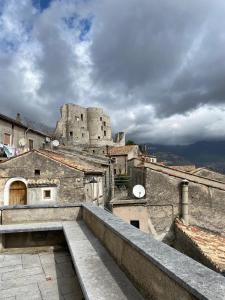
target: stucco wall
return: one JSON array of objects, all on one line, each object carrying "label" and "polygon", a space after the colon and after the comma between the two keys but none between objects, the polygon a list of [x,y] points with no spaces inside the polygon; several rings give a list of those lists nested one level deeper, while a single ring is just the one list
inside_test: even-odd
[{"label": "stucco wall", "polygon": [[131,220],[138,220],[140,225],[139,229],[144,232],[149,233],[148,222],[148,212],[147,207],[143,206],[131,205],[126,206],[118,205],[114,205],[112,209],[113,214],[119,217],[129,224]]},{"label": "stucco wall", "polygon": [[25,147],[26,148],[30,147],[29,146],[29,139],[32,139],[33,141],[34,148],[37,149],[42,148],[44,143],[45,143],[45,137],[29,130],[28,130],[26,135],[25,136],[26,131],[27,130],[16,125],[14,125],[10,123],[0,119],[0,143],[3,143],[4,138],[4,134],[6,133],[11,135],[10,142],[10,146],[16,147],[17,148],[21,148],[19,144],[20,139],[26,137],[27,143]]}]

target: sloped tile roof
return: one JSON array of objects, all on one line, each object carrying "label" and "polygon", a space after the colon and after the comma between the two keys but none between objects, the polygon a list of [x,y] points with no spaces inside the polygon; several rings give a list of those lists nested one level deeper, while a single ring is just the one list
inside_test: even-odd
[{"label": "sloped tile roof", "polygon": [[173,165],[175,166],[170,166],[170,168],[186,172],[191,172],[192,174],[194,173],[196,169],[195,165]]},{"label": "sloped tile roof", "polygon": [[124,145],[126,146],[113,147],[109,149],[109,154],[110,156],[119,155],[128,155],[129,151],[130,152],[138,146],[136,145]]},{"label": "sloped tile roof", "polygon": [[204,257],[210,261],[212,265],[214,265],[217,270],[223,273],[225,272],[225,237],[223,236],[210,231],[205,230],[197,226],[188,226],[184,225],[181,221],[177,220],[176,223],[177,228],[184,234],[189,238],[191,239],[193,243],[198,249],[202,254]]},{"label": "sloped tile roof", "polygon": [[97,168],[91,165],[83,163],[77,162],[74,157],[72,157],[65,155],[61,153],[58,153],[54,151],[46,150],[35,150],[33,151],[42,154],[40,155],[44,155],[44,156],[54,160],[67,166],[72,168],[76,169],[85,173],[103,173],[103,171],[99,168]]}]

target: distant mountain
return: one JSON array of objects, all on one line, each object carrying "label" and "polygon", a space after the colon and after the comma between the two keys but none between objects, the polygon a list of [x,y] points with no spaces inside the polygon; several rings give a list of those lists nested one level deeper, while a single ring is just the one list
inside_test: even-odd
[{"label": "distant mountain", "polygon": [[153,155],[157,155],[158,161],[165,161],[169,165],[177,165],[194,164],[197,166],[204,166],[213,169],[213,170],[225,173],[225,141],[200,141],[202,142],[197,142],[193,144],[187,145],[181,146],[183,145],[164,145],[147,143],[141,146],[142,148],[147,150],[147,152]]},{"label": "distant mountain", "polygon": [[27,118],[23,118],[22,121],[22,123],[26,125],[26,126],[36,130],[44,133],[48,135],[52,135],[54,132],[54,128],[52,128],[48,126],[38,122],[33,121]]}]

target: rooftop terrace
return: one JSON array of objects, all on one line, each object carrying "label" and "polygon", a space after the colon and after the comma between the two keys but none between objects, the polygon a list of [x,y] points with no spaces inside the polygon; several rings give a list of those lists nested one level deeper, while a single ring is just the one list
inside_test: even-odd
[{"label": "rooftop terrace", "polygon": [[[216,299],[220,300],[225,299],[225,278],[219,274],[198,263],[161,242],[157,241],[150,236],[127,224],[115,216],[98,207],[85,204],[67,206],[23,207],[5,207],[1,209],[1,220],[0,233],[2,237],[2,246],[6,245],[7,237],[11,234],[23,234],[27,232],[63,232],[65,237],[76,272],[78,280],[74,278],[74,286],[79,282],[84,298],[96,300],[107,299],[164,299],[168,300],[173,299]],[[66,299],[64,294],[62,298],[47,298],[50,299]],[[41,293],[41,298],[28,298],[31,299],[44,299]],[[73,299],[79,299],[76,295]]]}]

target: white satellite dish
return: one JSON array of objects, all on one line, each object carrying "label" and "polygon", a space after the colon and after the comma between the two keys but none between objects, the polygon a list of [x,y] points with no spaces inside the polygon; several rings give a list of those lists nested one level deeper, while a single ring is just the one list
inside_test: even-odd
[{"label": "white satellite dish", "polygon": [[145,196],[145,188],[141,185],[135,185],[133,188],[133,195],[137,198],[141,198]]},{"label": "white satellite dish", "polygon": [[19,141],[19,145],[22,147],[24,147],[25,146],[27,142],[25,138],[21,138]]},{"label": "white satellite dish", "polygon": [[59,145],[60,144],[58,140],[53,140],[52,144],[54,147],[58,147]]}]

